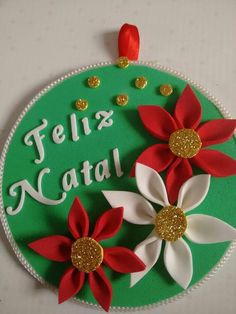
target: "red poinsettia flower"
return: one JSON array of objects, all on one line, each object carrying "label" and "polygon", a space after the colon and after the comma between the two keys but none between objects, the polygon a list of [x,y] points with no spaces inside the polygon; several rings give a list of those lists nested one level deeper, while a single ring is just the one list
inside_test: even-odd
[{"label": "red poinsettia flower", "polygon": [[86,276],[88,276],[89,285],[95,298],[105,311],[108,311],[111,303],[112,295],[112,289],[111,284],[104,272],[102,265],[103,263],[116,271],[122,273],[129,273],[141,271],[145,269],[145,265],[130,249],[123,247],[119,247],[103,248],[99,243],[99,241],[110,238],[116,234],[120,228],[123,220],[123,207],[113,208],[107,211],[100,216],[97,221],[92,235],[89,238],[89,218],[78,197],[76,197],[73,203],[68,216],[68,228],[74,240],[61,235],[56,235],[45,237],[30,243],[29,247],[37,253],[50,260],[60,262],[66,262],[71,261],[72,265],[67,269],[60,280],[58,300],[60,304],[77,294],[83,286]]},{"label": "red poinsettia flower", "polygon": [[[192,176],[192,165],[199,167],[204,171],[216,177],[224,177],[236,174],[236,161],[221,152],[212,149],[204,148],[209,146],[222,143],[230,139],[234,132],[236,125],[236,120],[218,119],[209,121],[200,125],[201,115],[201,106],[199,101],[188,84],[176,103],[173,117],[164,109],[159,106],[139,106],[138,108],[140,117],[146,129],[155,137],[161,140],[169,142],[166,144],[156,144],[146,149],[138,158],[136,162],[147,165],[160,173],[168,168],[166,175],[166,183],[167,189],[171,203],[175,202],[181,185]],[[134,166],[131,172],[132,177],[134,174]]]}]

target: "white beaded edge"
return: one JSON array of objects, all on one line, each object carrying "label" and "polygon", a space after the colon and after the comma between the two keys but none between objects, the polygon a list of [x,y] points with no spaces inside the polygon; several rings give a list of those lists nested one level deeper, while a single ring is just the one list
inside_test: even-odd
[{"label": "white beaded edge", "polygon": [[[40,91],[29,103],[22,112],[13,126],[7,138],[1,155],[0,164],[0,219],[7,238],[15,254],[20,262],[30,274],[46,287],[56,292],[56,288],[48,283],[40,276],[37,273],[27,261],[20,251],[13,237],[8,224],[5,213],[2,195],[2,182],[5,160],[9,145],[17,127],[25,115],[38,99],[51,89],[68,78],[79,73],[92,69],[113,64],[112,62],[102,62],[96,64],[83,67],[72,71],[59,78],[52,82]],[[187,295],[201,286],[208,280],[215,275],[215,274],[225,263],[228,260],[236,246],[236,240],[231,243],[231,244],[228,250],[213,269],[202,279],[191,287],[175,296],[165,300],[142,306],[133,307],[117,306],[112,306],[109,308],[113,311],[121,311],[125,312],[134,311],[146,310],[171,303],[174,301],[178,300]],[[230,119],[232,118],[230,114],[222,104],[222,103],[209,93],[207,90],[197,83],[181,73],[168,67],[162,66],[156,62],[135,61],[134,64],[139,65],[144,65],[176,76],[191,84],[203,94],[217,107],[224,117]],[[79,300],[74,298],[73,301],[78,302],[82,305],[92,307],[97,309],[101,309],[101,306],[84,300]]]}]

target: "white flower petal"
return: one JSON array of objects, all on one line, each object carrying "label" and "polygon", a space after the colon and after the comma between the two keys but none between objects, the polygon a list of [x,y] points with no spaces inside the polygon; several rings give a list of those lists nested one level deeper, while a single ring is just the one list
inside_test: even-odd
[{"label": "white flower petal", "polygon": [[112,207],[120,207],[120,206],[124,207],[124,219],[129,222],[135,224],[139,224],[143,225],[148,224],[153,224],[156,213],[151,204],[142,196],[136,193],[123,191],[102,191],[105,197]]},{"label": "white flower petal", "polygon": [[157,261],[159,257],[161,251],[161,247],[162,241],[157,235],[154,229],[149,236],[142,242],[136,246],[134,252],[143,262],[146,266],[145,270],[140,272],[136,272],[131,274],[131,281],[130,286],[132,287],[133,286],[147,274]]},{"label": "white flower petal", "polygon": [[197,207],[205,198],[208,192],[210,184],[210,175],[203,174],[201,175],[197,175],[192,177],[183,184],[179,191],[177,207],[181,208],[186,212],[191,210]]},{"label": "white flower petal", "polygon": [[136,182],[139,190],[142,195],[152,202],[159,204],[163,206],[167,206],[170,204],[169,203],[166,190],[165,185],[160,175],[153,169],[149,167],[139,163],[137,163],[136,166],[135,177],[136,175]]},{"label": "white flower petal", "polygon": [[213,243],[217,243],[226,241],[230,241],[236,239],[236,229],[230,225],[221,220],[211,216],[199,214],[195,214],[187,216],[187,221],[188,225],[185,234],[187,238],[193,242],[201,244]]},{"label": "white flower petal", "polygon": [[186,289],[190,283],[192,278],[193,269],[192,262],[192,254],[190,249],[187,243],[181,238],[174,242],[166,242],[165,246],[164,255],[164,260],[165,266],[170,275],[182,288]]}]

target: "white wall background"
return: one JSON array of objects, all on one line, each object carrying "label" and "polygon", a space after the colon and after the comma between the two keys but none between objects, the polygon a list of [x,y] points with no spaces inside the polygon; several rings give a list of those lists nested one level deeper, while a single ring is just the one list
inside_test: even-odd
[{"label": "white wall background", "polygon": [[[102,0],[56,0],[0,0],[0,142],[1,148],[11,127],[19,114],[35,93],[52,80],[72,69],[102,61],[113,60],[117,57],[116,41],[118,28],[125,22],[138,25],[141,37],[141,47],[140,60],[155,61],[163,65],[169,66],[187,75],[211,91],[213,95],[220,99],[232,115],[236,116],[236,4],[236,0]],[[17,261],[0,229],[2,236],[0,240],[0,314],[43,314],[47,313],[54,314],[96,313],[94,309],[89,309],[72,302],[58,306],[56,296],[50,291],[40,286],[34,279],[30,277]],[[219,314],[223,313],[232,314],[236,312],[236,253],[216,276],[195,292],[179,301],[157,309],[146,311],[146,313],[169,314],[182,313]]]}]

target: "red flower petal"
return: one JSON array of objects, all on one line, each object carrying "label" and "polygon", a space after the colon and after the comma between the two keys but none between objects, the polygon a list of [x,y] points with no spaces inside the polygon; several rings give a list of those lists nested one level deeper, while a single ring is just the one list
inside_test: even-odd
[{"label": "red flower petal", "polygon": [[90,272],[88,276],[89,280],[89,284],[93,294],[98,303],[101,305],[104,310],[108,312],[111,303],[112,297],[112,287],[101,266],[96,271],[92,272]]},{"label": "red flower petal", "polygon": [[183,183],[187,180],[192,176],[192,169],[188,159],[184,159],[178,158],[171,166],[168,170],[166,176],[166,185],[170,204],[174,204],[177,199],[179,190]]},{"label": "red flower petal", "polygon": [[170,134],[174,132],[177,128],[177,126],[173,118],[172,117],[166,110],[159,106],[139,106],[138,109],[141,120],[147,130],[154,136],[162,140],[168,141]]},{"label": "red flower petal", "polygon": [[158,172],[164,171],[172,162],[175,158],[175,157],[171,152],[169,148],[168,144],[156,144],[149,147],[141,153],[141,154],[135,162],[133,166],[131,171],[130,176],[134,176],[135,174],[135,165],[137,162],[148,166],[154,169]]},{"label": "red flower petal", "polygon": [[95,226],[94,231],[91,237],[95,239],[96,241],[100,241],[111,237],[117,233],[121,226],[123,219],[123,207],[116,207],[118,208],[113,208],[108,210],[101,215],[97,220]]},{"label": "red flower petal", "polygon": [[67,261],[70,260],[70,259],[72,240],[64,236],[56,235],[52,236],[50,236],[42,238],[33,242],[29,243],[28,246],[37,253],[42,256],[50,260],[61,262]]},{"label": "red flower petal", "polygon": [[236,120],[222,119],[216,119],[218,120],[213,120],[205,123],[200,126],[197,130],[198,133],[201,139],[203,147],[217,144],[222,143],[230,139],[233,135],[234,131],[236,127]]},{"label": "red flower petal", "polygon": [[59,287],[58,302],[60,304],[65,301],[77,294],[81,289],[84,283],[85,275],[85,273],[81,272],[80,272],[74,267],[72,266],[66,270],[62,276]]},{"label": "red flower petal", "polygon": [[76,239],[87,236],[88,235],[89,227],[89,219],[87,213],[84,208],[78,197],[76,197],[73,203],[68,216],[68,227],[73,237]]},{"label": "red flower petal", "polygon": [[205,171],[205,172],[217,177],[223,177],[227,176],[234,175],[236,174],[236,160],[235,160],[228,156],[218,151],[214,150],[206,149],[202,149],[196,156],[192,158],[191,162],[198,167]]},{"label": "red flower petal", "polygon": [[187,128],[194,129],[199,125],[201,118],[201,106],[196,96],[189,85],[188,84],[180,96],[176,104],[174,115],[175,118],[180,128]]},{"label": "red flower petal", "polygon": [[106,264],[112,269],[118,272],[123,273],[129,273],[143,271],[146,267],[144,263],[138,258],[138,256],[129,249],[124,247],[110,247],[112,248],[108,248],[104,249],[104,263]]}]

